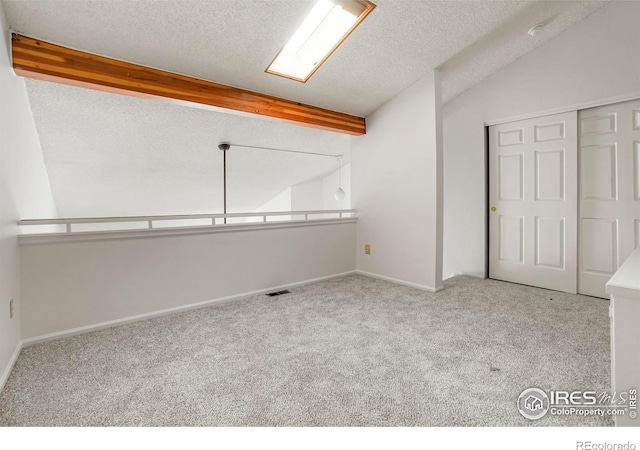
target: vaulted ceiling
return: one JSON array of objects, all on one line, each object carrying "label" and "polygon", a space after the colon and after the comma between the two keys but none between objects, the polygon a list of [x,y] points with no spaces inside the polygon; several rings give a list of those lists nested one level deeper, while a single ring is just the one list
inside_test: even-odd
[{"label": "vaulted ceiling", "polygon": [[[177,1],[155,0],[134,1],[90,0],[3,0],[11,28],[21,33],[67,46],[123,60],[265,93],[365,117],[433,68],[443,66],[443,99],[447,100],[564,30],[601,6],[605,2],[537,1],[429,1],[376,0],[377,7],[317,73],[305,84],[266,74],[265,69],[313,5],[314,0],[245,0]],[[525,33],[531,26],[544,21],[551,21],[544,32],[532,39]]]},{"label": "vaulted ceiling", "polygon": [[[447,101],[558,34],[601,7],[605,2],[526,1],[512,2],[476,1],[430,1],[374,0],[378,7],[305,85],[263,72],[313,4],[312,0],[242,0],[178,1],[76,0],[66,1],[2,0],[12,30],[69,47],[365,117],[435,67],[443,72],[443,99]],[[253,145],[348,155],[348,136],[269,121],[119,96],[30,80],[27,86],[55,198],[61,215],[93,215],[182,213],[218,210],[221,203],[219,154],[211,154],[220,140],[228,140]],[[328,158],[274,154],[240,149],[230,157],[238,167],[235,177],[230,176],[230,202],[235,209],[254,209],[291,184],[329,172],[336,162]],[[539,22],[548,23],[544,31],[532,39],[525,31]]]}]

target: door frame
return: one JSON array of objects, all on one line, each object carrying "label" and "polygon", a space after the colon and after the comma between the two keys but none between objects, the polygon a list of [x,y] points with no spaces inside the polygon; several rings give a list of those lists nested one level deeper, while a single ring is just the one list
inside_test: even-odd
[{"label": "door frame", "polygon": [[484,129],[484,174],[485,182],[484,205],[484,220],[486,236],[485,243],[485,279],[489,278],[490,270],[490,248],[491,242],[489,205],[490,197],[490,172],[489,161],[490,155],[489,142],[490,126],[485,124]]}]

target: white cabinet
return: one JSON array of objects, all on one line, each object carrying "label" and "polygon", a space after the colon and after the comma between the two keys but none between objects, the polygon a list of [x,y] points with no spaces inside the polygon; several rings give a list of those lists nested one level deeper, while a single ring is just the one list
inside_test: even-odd
[{"label": "white cabinet", "polygon": [[[635,250],[608,282],[605,289],[611,296],[611,338],[612,392],[627,392],[632,389],[640,390],[640,248]],[[629,414],[615,418],[616,426],[640,426],[640,417],[631,418]]]}]

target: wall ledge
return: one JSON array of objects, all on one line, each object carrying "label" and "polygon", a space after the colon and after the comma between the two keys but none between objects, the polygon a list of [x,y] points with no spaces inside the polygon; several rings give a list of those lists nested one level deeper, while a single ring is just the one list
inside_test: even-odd
[{"label": "wall ledge", "polygon": [[232,233],[246,231],[257,231],[288,228],[295,228],[313,226],[321,226],[341,224],[356,223],[357,217],[337,219],[320,219],[301,221],[263,222],[255,223],[200,226],[165,228],[97,231],[62,233],[23,234],[18,236],[20,245],[31,245],[80,241],[151,238],[218,233]]},{"label": "wall ledge", "polygon": [[627,297],[631,299],[640,300],[640,248],[637,248],[624,262],[614,274],[606,285],[606,292],[611,295]]}]

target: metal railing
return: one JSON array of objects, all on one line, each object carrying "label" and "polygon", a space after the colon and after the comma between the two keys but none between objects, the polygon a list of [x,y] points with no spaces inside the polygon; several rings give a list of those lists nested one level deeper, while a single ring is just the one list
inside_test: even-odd
[{"label": "metal railing", "polygon": [[[211,227],[236,227],[240,225],[252,225],[282,223],[300,223],[323,220],[338,220],[356,217],[357,210],[320,210],[298,211],[262,212],[218,214],[170,215],[144,216],[108,217],[80,218],[32,219],[17,221],[22,235],[43,234],[62,234],[119,231],[140,231],[160,229],[166,230]],[[47,227],[39,233],[26,231],[32,227]],[[87,229],[86,225],[95,225],[91,229]],[[180,225],[174,224],[181,221]]]}]

